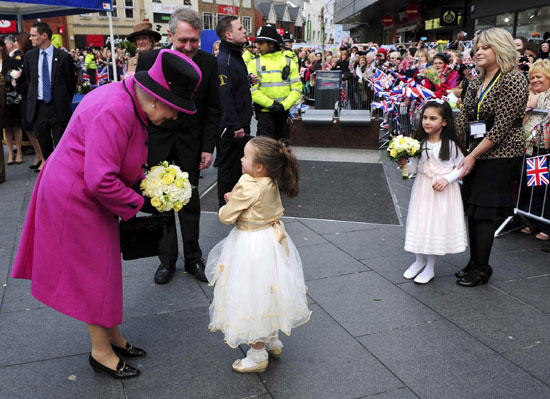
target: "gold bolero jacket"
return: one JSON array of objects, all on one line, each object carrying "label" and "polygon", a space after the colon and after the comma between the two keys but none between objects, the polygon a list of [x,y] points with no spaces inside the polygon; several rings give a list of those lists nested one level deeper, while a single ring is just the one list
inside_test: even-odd
[{"label": "gold bolero jacket", "polygon": [[270,227],[274,228],[276,236],[288,255],[288,246],[284,226],[280,219],[283,215],[284,211],[281,200],[277,183],[272,179],[268,177],[262,177],[256,178],[247,174],[243,174],[233,189],[228,203],[219,210],[219,220],[225,224],[230,224],[235,223],[238,230],[252,231],[259,230]]}]

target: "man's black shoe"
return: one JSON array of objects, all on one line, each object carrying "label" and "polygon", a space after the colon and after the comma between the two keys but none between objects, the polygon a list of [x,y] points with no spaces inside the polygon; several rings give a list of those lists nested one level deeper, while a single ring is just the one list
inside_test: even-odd
[{"label": "man's black shoe", "polygon": [[171,279],[175,271],[175,265],[161,263],[156,272],[154,276],[154,279],[155,283],[159,284],[163,284],[168,283]]},{"label": "man's black shoe", "polygon": [[197,280],[204,282],[208,282],[204,272],[205,268],[204,260],[203,259],[199,259],[198,261],[185,264],[185,272],[186,272],[193,275]]}]

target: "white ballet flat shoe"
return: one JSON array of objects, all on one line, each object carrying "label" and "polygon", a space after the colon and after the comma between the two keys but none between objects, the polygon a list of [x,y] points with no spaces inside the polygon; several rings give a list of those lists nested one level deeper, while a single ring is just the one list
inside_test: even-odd
[{"label": "white ballet flat shoe", "polygon": [[265,343],[265,348],[267,351],[269,356],[275,358],[279,358],[282,354],[283,343],[277,338],[275,338]]},{"label": "white ballet flat shoe", "polygon": [[418,266],[415,264],[417,263],[414,263],[404,272],[403,277],[408,280],[414,279],[422,270],[425,266],[426,265]]},{"label": "white ballet flat shoe", "polygon": [[430,273],[426,271],[422,272],[423,273],[418,274],[414,280],[414,283],[419,284],[426,284],[430,282],[435,276],[435,274],[433,271]]},{"label": "white ballet flat shoe", "polygon": [[268,364],[268,354],[265,349],[257,350],[250,348],[247,352],[246,358],[236,360],[232,365],[233,370],[240,373],[265,372],[267,368]]}]

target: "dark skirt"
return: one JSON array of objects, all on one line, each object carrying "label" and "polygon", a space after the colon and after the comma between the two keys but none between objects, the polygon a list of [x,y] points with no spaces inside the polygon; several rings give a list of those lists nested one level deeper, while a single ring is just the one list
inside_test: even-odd
[{"label": "dark skirt", "polygon": [[6,128],[21,127],[21,108],[20,104],[7,105],[3,104],[1,110],[3,115],[2,120],[3,118],[4,127]]},{"label": "dark skirt", "polygon": [[495,220],[513,215],[513,211],[516,204],[516,199],[514,193],[514,183],[520,178],[522,157],[504,158],[486,160],[477,160],[471,173],[463,179],[463,188],[462,192],[465,210],[467,217],[480,220]]}]

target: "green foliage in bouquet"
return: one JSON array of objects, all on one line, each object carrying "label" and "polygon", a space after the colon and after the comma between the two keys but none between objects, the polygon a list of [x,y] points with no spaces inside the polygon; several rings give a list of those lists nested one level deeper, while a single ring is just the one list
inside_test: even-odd
[{"label": "green foliage in bouquet", "polygon": [[76,92],[79,94],[85,94],[89,93],[92,89],[92,88],[89,82],[83,82],[77,86],[77,88]]},{"label": "green foliage in bouquet", "polygon": [[432,67],[427,68],[423,73],[423,74],[432,84],[436,85],[440,85],[440,78],[436,68],[432,66]]},{"label": "green foliage in bouquet", "polygon": [[136,55],[137,49],[134,43],[131,42],[127,40],[124,40],[121,44],[121,48],[122,48],[133,57]]}]

